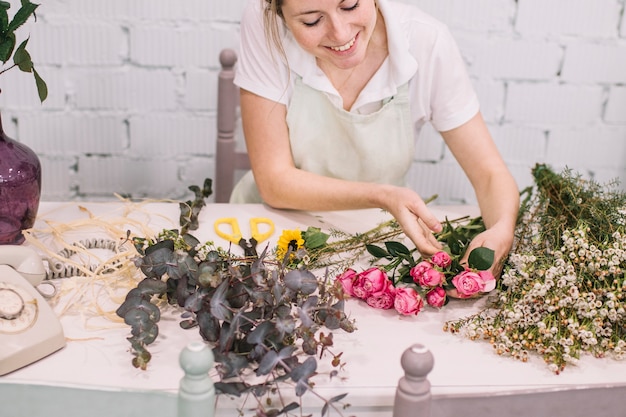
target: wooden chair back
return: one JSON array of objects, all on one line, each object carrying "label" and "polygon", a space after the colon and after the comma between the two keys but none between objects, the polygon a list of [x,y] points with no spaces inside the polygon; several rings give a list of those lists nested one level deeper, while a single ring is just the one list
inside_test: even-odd
[{"label": "wooden chair back", "polygon": [[230,49],[223,49],[219,56],[221,68],[218,78],[217,119],[217,135],[215,161],[216,168],[214,185],[215,189],[215,203],[228,203],[235,182],[237,171],[251,169],[247,153],[236,150],[236,139],[235,135],[238,117],[239,95],[239,89],[233,82],[235,73],[234,69],[237,59],[236,51]]}]

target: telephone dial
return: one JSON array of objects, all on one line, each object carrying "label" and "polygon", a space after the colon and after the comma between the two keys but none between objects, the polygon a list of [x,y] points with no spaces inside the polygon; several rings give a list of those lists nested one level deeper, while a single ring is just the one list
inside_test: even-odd
[{"label": "telephone dial", "polygon": [[64,347],[66,343],[62,327],[53,310],[36,288],[43,280],[46,274],[42,260],[34,250],[25,246],[15,246],[0,246],[0,375],[4,375],[38,360]]}]

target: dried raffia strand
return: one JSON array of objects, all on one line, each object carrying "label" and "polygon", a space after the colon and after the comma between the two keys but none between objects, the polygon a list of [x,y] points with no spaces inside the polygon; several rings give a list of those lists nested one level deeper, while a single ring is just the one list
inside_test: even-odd
[{"label": "dried raffia strand", "polygon": [[[142,214],[148,218],[154,215],[144,210],[143,206],[151,201],[136,203],[124,201],[124,210],[121,217],[98,217],[84,207],[80,207],[81,212],[86,213],[89,218],[75,220],[64,223],[41,219],[49,228],[25,230],[24,234],[27,242],[39,250],[43,258],[48,261],[47,279],[53,279],[59,291],[49,300],[53,304],[65,303],[58,314],[77,313],[86,317],[103,317],[113,322],[121,323],[120,319],[115,313],[115,307],[107,308],[103,304],[119,305],[130,289],[134,288],[141,277],[133,263],[133,259],[137,254],[132,243],[129,239],[134,235],[145,237],[155,236],[155,232],[148,227],[148,221],[132,219],[131,215]],[[77,242],[66,242],[65,235],[69,232],[76,233],[82,231],[91,236],[95,234],[108,236],[99,238],[84,239]],[[97,256],[93,249],[106,253],[110,253],[110,257]],[[59,251],[52,251],[50,247],[61,247]],[[137,232],[128,235],[130,229]],[[71,277],[71,279],[57,279]]]}]

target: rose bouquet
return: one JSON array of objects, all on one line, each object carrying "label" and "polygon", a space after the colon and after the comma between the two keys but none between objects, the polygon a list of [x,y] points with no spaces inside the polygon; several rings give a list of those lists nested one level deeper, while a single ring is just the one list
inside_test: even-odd
[{"label": "rose bouquet", "polygon": [[[347,270],[336,278],[345,293],[362,300],[372,307],[383,309],[395,308],[402,315],[415,315],[421,311],[425,303],[431,307],[440,308],[447,304],[451,291],[458,298],[470,298],[495,289],[495,279],[489,269],[493,263],[494,251],[484,247],[474,249],[469,256],[467,264],[461,264],[467,246],[473,237],[485,229],[479,216],[466,223],[456,227],[449,220],[439,238],[446,238],[444,250],[438,252],[429,258],[423,258],[415,249],[411,251],[403,244],[395,241],[385,242],[385,248],[368,244],[367,249],[379,264],[359,273],[352,269]],[[388,262],[380,265],[382,259]]]},{"label": "rose bouquet", "polygon": [[[338,265],[345,266],[345,257],[337,256],[349,252],[353,254],[347,267],[338,270],[336,281],[348,296],[364,300],[372,307],[383,309],[394,308],[403,315],[418,314],[425,304],[439,308],[446,304],[450,293],[459,298],[469,298],[492,290],[495,286],[495,279],[488,269],[493,265],[494,251],[484,247],[473,249],[466,264],[461,264],[470,240],[486,229],[481,217],[464,217],[453,221],[446,219],[443,230],[435,237],[444,244],[444,249],[426,260],[416,251],[395,240],[401,233],[395,221],[359,235],[343,237],[343,239],[328,243],[329,235],[317,228],[309,227],[306,231],[294,230],[284,230],[279,239],[275,250],[277,259],[294,269],[303,266],[315,268],[320,259],[324,258],[323,266],[328,267],[334,260]],[[373,266],[358,273],[354,266],[358,262],[355,258],[366,252],[374,258]]]}]

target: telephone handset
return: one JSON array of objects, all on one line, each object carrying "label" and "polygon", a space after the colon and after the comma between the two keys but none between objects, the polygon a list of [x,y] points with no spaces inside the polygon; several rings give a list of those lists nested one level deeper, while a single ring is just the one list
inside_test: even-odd
[{"label": "telephone handset", "polygon": [[43,262],[37,253],[32,249],[26,246],[0,245],[0,375],[4,375],[38,360],[64,347],[66,343],[62,327],[53,310],[36,288],[43,280],[45,273]]}]

